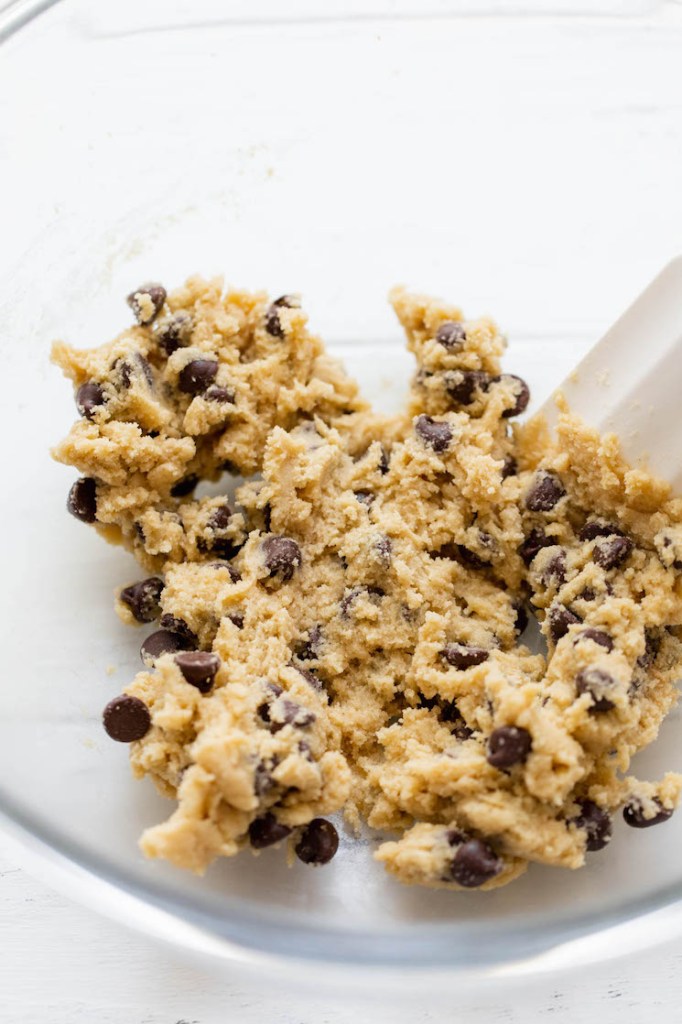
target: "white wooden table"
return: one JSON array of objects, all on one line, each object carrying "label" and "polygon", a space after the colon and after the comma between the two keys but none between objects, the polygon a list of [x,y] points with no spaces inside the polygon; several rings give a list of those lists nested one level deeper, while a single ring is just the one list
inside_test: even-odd
[{"label": "white wooden table", "polygon": [[485,987],[484,993],[459,994],[445,1001],[433,1002],[428,993],[417,1001],[393,1005],[385,992],[377,1001],[346,996],[302,993],[270,985],[266,977],[247,977],[237,970],[211,974],[184,960],[175,952],[116,925],[58,895],[26,874],[8,855],[0,837],[0,1018],[10,1024],[252,1024],[427,1024],[446,1020],[466,1024],[593,1024],[678,1024],[682,999],[682,942],[575,974],[546,977],[536,981]]}]

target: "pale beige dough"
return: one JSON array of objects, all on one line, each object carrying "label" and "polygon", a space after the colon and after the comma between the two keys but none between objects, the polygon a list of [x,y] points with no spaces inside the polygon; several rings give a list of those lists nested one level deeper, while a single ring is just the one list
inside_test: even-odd
[{"label": "pale beige dough", "polygon": [[[615,438],[599,438],[565,412],[553,441],[538,421],[512,429],[510,418],[523,386],[499,368],[505,341],[491,320],[465,321],[456,307],[396,288],[391,298],[418,364],[406,411],[390,419],[372,413],[342,369],[328,358],[297,303],[269,305],[265,296],[224,290],[220,282],[191,278],[149,325],[130,327],[109,344],[83,353],[58,343],[53,357],[76,385],[96,380],[106,399],[57,446],[54,456],[96,480],[97,529],[131,549],[145,569],[163,575],[162,623],[186,632],[193,646],[217,654],[221,666],[208,694],[187,683],[170,653],[136,676],[126,692],[143,700],[152,714],[149,733],[130,747],[134,773],[149,776],[178,805],[167,821],[145,832],[143,851],[196,871],[249,845],[249,826],[269,813],[295,836],[310,819],[343,809],[352,826],[363,822],[387,835],[376,856],[402,882],[439,886],[492,888],[514,879],[533,861],[573,868],[583,865],[589,833],[584,801],[596,805],[607,842],[609,815],[628,804],[644,819],[675,807],[682,780],[672,773],[651,784],[628,775],[631,756],[656,737],[661,720],[674,704],[682,652],[682,502],[671,499],[663,484],[623,464]],[[207,391],[190,396],[179,386],[184,367],[199,358],[218,362],[214,383],[233,398],[216,402]],[[491,763],[491,734],[508,726],[527,736],[526,755],[504,768]],[[225,468],[242,476],[236,507],[223,497],[194,499],[191,478],[217,480]],[[524,603],[535,613],[548,640],[548,656],[532,654],[519,640],[517,617]],[[284,537],[295,543],[298,556],[284,572],[266,564],[269,541]],[[562,491],[550,507],[538,509],[531,495],[548,472]],[[597,550],[624,534],[630,546],[624,559],[609,569]],[[173,317],[179,345],[169,355],[162,342]],[[489,878],[472,875],[467,857],[487,860]],[[460,324],[449,347],[437,340],[443,324]],[[586,522],[598,522],[603,535],[580,539]],[[130,607],[118,600],[119,614],[132,623]],[[563,632],[551,622],[569,611]],[[578,684],[586,671],[593,689]]]}]

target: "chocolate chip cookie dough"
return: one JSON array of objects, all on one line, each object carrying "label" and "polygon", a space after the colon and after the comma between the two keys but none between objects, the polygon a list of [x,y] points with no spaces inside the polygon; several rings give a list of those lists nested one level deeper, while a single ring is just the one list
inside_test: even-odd
[{"label": "chocolate chip cookie dough", "polygon": [[[169,296],[160,285],[145,285],[128,298],[137,322],[107,345],[85,352],[57,343],[52,355],[73,383],[80,419],[53,454],[83,474],[68,493],[68,511],[133,552],[150,576],[120,589],[116,610],[128,623],[159,623],[142,644],[143,671],[104,710],[104,725],[111,737],[130,744],[133,772],[149,776],[176,805],[168,820],[144,832],[143,851],[201,873],[215,858],[283,843],[306,864],[324,864],[335,855],[339,836],[324,816],[342,809],[352,828],[366,822],[382,840],[375,857],[402,882],[453,888],[492,888],[513,880],[533,861],[574,868],[610,841],[612,815],[621,808],[629,825],[643,828],[671,817],[682,781],[672,772],[651,783],[630,774],[633,753],[655,739],[661,720],[674,704],[682,654],[682,502],[671,499],[664,485],[623,463],[615,438],[599,438],[564,411],[555,440],[534,420],[521,430],[510,421],[526,410],[530,394],[523,379],[500,369],[505,340],[490,320],[466,321],[456,307],[396,288],[390,297],[417,363],[407,409],[394,418],[375,415],[308,327],[298,299],[224,290],[221,282],[194,278]],[[241,476],[235,499],[196,496],[199,483],[228,477]],[[539,621],[548,654],[533,654],[522,641],[530,614]]]}]

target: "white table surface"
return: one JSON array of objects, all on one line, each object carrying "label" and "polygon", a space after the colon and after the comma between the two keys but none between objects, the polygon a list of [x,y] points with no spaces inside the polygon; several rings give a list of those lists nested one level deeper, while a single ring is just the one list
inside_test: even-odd
[{"label": "white table surface", "polygon": [[[682,942],[577,973],[545,977],[509,987],[499,983],[476,993],[458,994],[446,1006],[434,1004],[427,995],[397,1007],[386,998],[356,1003],[351,993],[343,997],[286,992],[266,976],[248,978],[238,972],[209,973],[181,959],[180,954],[110,922],[62,897],[28,875],[0,838],[0,1020],[20,1024],[214,1024],[225,1021],[288,1024],[336,1024],[348,1021],[399,1024],[449,1020],[484,1024],[526,1024],[537,1021],[561,1024],[598,1021],[602,1024],[671,1024],[682,1019]],[[663,3],[645,0],[625,0],[621,7],[650,17],[640,23],[642,35],[614,24],[614,48],[604,55],[616,65],[629,61],[634,81],[646,82],[648,69],[655,72],[657,47],[670,45],[671,34],[682,32],[682,8],[673,0]],[[637,222],[628,267],[632,281],[620,281],[625,293],[645,281],[646,275],[682,247],[679,204],[676,210],[659,210],[658,218],[646,214],[646,224]],[[679,175],[682,129],[678,92],[657,110],[631,100],[632,114],[647,119],[648,137],[655,140],[659,170],[644,175],[651,188],[639,194],[642,218],[657,175]],[[590,0],[530,1],[513,6],[542,13],[590,11]],[[612,295],[604,306],[604,281],[586,298],[586,320],[593,321],[598,290],[600,315],[612,306]],[[604,0],[595,7],[601,14],[618,9],[617,0]],[[616,178],[612,186],[619,201],[625,198],[625,186]],[[501,0],[490,0],[485,9],[511,9]],[[541,26],[542,18],[528,20],[529,35]],[[611,25],[596,20],[595,31],[611,30]],[[618,121],[613,133],[613,147],[619,146]],[[564,225],[557,236],[569,237],[571,227]],[[601,245],[603,258],[610,252],[607,238]],[[577,75],[573,87],[585,85]]]}]

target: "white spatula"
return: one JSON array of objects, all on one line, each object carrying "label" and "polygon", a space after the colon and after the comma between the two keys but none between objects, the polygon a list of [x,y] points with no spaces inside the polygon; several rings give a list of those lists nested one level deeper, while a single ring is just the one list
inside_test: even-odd
[{"label": "white spatula", "polygon": [[[668,264],[664,269],[583,359],[557,390],[563,393],[571,411],[602,433],[614,432],[619,436],[624,456],[633,465],[645,465],[656,475],[665,478],[677,493],[682,493],[682,256]],[[552,426],[557,421],[557,409],[552,396],[539,411]]]}]

